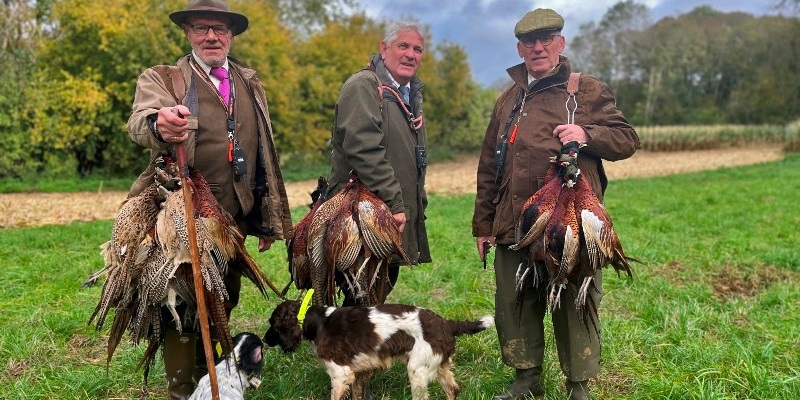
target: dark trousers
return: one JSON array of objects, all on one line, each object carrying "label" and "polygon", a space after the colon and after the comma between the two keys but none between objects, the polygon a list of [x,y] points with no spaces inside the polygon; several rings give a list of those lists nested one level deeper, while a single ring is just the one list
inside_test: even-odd
[{"label": "dark trousers", "polygon": [[[525,369],[542,366],[545,348],[544,319],[547,313],[547,295],[531,287],[527,292],[519,309],[517,304],[516,281],[516,274],[520,264],[526,262],[523,258],[523,252],[510,250],[507,245],[498,245],[494,263],[496,280],[495,311],[496,325],[504,364],[514,368]],[[592,325],[587,326],[575,306],[574,297],[569,290],[562,290],[559,308],[553,311],[551,316],[555,341],[562,372],[570,381],[582,381],[594,377],[600,370],[601,339]],[[598,271],[594,278],[597,289],[589,289],[589,294],[599,308],[602,296],[601,272]],[[596,314],[591,316],[597,323],[599,332],[599,321]],[[539,290],[546,291],[546,284],[542,284]]]}]

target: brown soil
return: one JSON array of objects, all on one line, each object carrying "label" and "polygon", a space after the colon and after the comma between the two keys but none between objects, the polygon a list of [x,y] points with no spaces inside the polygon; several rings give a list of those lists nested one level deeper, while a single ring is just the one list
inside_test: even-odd
[{"label": "brown soil", "polygon": [[[119,206],[126,196],[125,192],[110,191],[104,192],[54,193],[26,193],[0,194],[0,228],[40,226],[50,224],[64,224],[76,221],[87,221],[113,219]],[[753,147],[685,152],[653,152],[639,151],[632,158],[617,162],[604,162],[610,180],[630,178],[658,176],[774,161],[783,158],[783,151],[777,147]],[[456,194],[475,192],[477,157],[464,157],[455,161],[429,165],[427,177],[427,188],[429,193],[444,194]],[[290,182],[286,186],[291,207],[303,206],[311,201],[309,194],[316,186],[316,181]]]}]

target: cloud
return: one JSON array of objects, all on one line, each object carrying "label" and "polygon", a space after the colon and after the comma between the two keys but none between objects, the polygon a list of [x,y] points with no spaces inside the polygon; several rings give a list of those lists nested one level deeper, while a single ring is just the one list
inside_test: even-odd
[{"label": "cloud", "polygon": [[[444,1],[416,0],[361,0],[361,5],[368,16],[378,19],[402,20],[410,17],[429,26],[434,44],[446,42],[459,44],[466,50],[474,77],[481,84],[490,85],[507,77],[504,69],[521,62],[516,50],[516,39],[513,34],[514,25],[526,13],[536,8],[552,8],[565,17],[564,35],[568,39],[565,54],[569,57],[569,41],[578,34],[580,25],[589,22],[599,22],[604,15],[618,0],[531,0],[527,1],[511,0],[466,0]],[[769,5],[750,0],[638,0],[637,2],[650,7],[654,22],[666,16],[675,16],[686,13],[703,4],[707,4],[722,12],[743,11],[758,15],[774,12]]]}]

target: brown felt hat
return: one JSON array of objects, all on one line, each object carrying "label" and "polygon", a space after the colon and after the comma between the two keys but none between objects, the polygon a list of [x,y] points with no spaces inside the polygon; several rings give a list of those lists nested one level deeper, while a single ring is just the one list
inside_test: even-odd
[{"label": "brown felt hat", "polygon": [[520,38],[529,34],[541,31],[560,31],[564,25],[564,18],[554,11],[554,10],[542,8],[537,9],[529,12],[515,25],[514,33],[517,38]]},{"label": "brown felt hat", "polygon": [[170,14],[169,17],[174,23],[180,27],[186,22],[188,18],[195,16],[216,17],[225,17],[230,19],[234,35],[240,34],[246,30],[249,24],[248,18],[241,14],[231,12],[226,0],[189,0],[186,9],[181,11],[177,11]]}]

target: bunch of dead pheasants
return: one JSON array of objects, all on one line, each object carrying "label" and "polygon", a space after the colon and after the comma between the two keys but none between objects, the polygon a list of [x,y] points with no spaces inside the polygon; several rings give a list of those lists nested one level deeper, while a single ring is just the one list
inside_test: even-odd
[{"label": "bunch of dead pheasants", "polygon": [[[631,276],[629,260],[634,260],[625,255],[609,214],[586,180],[580,173],[577,162],[579,147],[576,142],[563,145],[560,155],[551,158],[551,165],[545,180],[545,185],[526,201],[516,227],[517,243],[511,246],[512,250],[526,250],[527,263],[521,264],[517,274],[517,291],[520,301],[528,288],[546,284],[547,301],[551,309],[559,308],[562,291],[569,290],[573,295],[578,309],[585,312],[578,314],[586,317],[588,309],[597,310],[588,291],[594,288],[594,278],[596,271],[611,264],[617,272],[623,271]],[[588,321],[596,325],[596,321]]]},{"label": "bunch of dead pheasants", "polygon": [[321,177],[317,188],[312,194],[312,204],[309,212],[295,227],[295,237],[288,242],[288,254],[291,279],[299,290],[314,288],[314,304],[335,305],[337,278],[344,283],[362,305],[383,303],[387,295],[388,265],[396,259],[409,264],[408,258],[402,247],[401,234],[394,221],[390,209],[354,175],[341,191],[326,200],[325,195],[328,183]]},{"label": "bunch of dead pheasants", "polygon": [[[199,324],[188,232],[184,196],[177,167],[172,158],[165,156],[158,160],[153,183],[138,195],[130,198],[123,203],[116,216],[109,241],[101,245],[101,254],[105,262],[104,267],[89,277],[83,286],[91,286],[102,276],[106,276],[100,300],[90,318],[90,323],[96,321],[97,330],[102,328],[109,313],[113,309],[114,315],[107,346],[108,363],[126,331],[135,345],[144,339],[148,341],[148,347],[142,359],[146,374],[164,340],[167,324],[172,324],[179,330],[189,327],[196,329]],[[191,188],[197,243],[207,311],[213,336],[219,338],[224,354],[230,353],[232,346],[224,304],[229,297],[223,280],[228,273],[238,273],[250,279],[266,297],[265,285],[275,288],[245,249],[244,240],[230,214],[221,207],[214,197],[208,184],[199,171],[190,168],[190,179],[186,180]],[[162,315],[162,308],[169,311]]]}]

